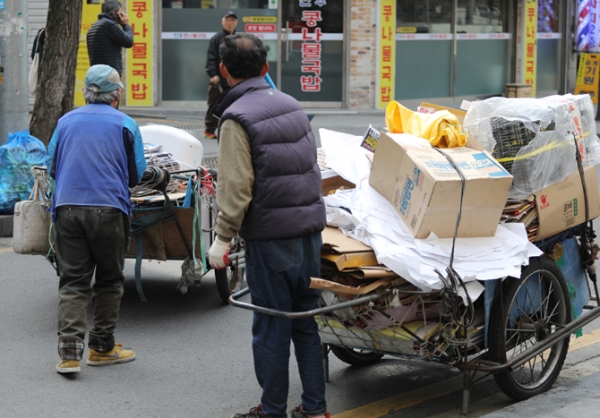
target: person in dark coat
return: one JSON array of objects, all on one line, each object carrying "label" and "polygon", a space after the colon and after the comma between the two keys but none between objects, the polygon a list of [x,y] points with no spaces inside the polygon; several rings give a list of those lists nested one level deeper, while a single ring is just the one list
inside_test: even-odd
[{"label": "person in dark coat", "polygon": [[220,61],[219,52],[219,47],[225,37],[234,34],[237,24],[237,15],[232,10],[228,10],[223,16],[221,21],[223,29],[215,34],[210,40],[207,52],[206,69],[208,75],[210,79],[207,102],[208,107],[205,118],[205,126],[204,137],[212,139],[216,139],[215,131],[218,125],[218,119],[213,116],[213,111],[215,106],[221,97],[229,88],[227,81],[221,74],[219,68]]},{"label": "person in dark coat", "polygon": [[87,34],[87,43],[90,66],[101,64],[108,65],[116,69],[121,77],[123,72],[122,63],[122,48],[131,48],[134,42],[134,38],[132,28],[129,24],[128,16],[121,9],[121,4],[116,0],[105,0],[102,6],[102,13],[98,15],[98,20],[92,24]]}]

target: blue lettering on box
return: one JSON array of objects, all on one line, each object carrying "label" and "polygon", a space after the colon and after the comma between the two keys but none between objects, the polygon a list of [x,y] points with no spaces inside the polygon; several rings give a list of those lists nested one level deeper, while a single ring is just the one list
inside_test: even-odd
[{"label": "blue lettering on box", "polygon": [[414,188],[414,182],[407,175],[403,189],[400,203],[400,207],[399,209],[402,215],[405,215],[408,210],[410,206],[411,197],[411,193]]},{"label": "blue lettering on box", "polygon": [[507,171],[494,160],[490,158],[486,153],[480,152],[482,153],[473,154],[473,159],[472,168],[476,169],[486,174],[491,177],[509,177],[510,175]]}]

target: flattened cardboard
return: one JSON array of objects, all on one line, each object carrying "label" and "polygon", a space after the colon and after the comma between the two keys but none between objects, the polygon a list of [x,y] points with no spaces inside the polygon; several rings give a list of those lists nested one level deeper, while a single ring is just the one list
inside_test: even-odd
[{"label": "flattened cardboard", "polygon": [[[576,172],[563,181],[550,186],[535,194],[539,226],[536,241],[552,236],[567,229],[585,223],[585,203],[582,183],[578,170]],[[600,194],[595,166],[583,167],[589,202],[589,220],[600,216]]]},{"label": "flattened cardboard", "polygon": [[371,248],[361,242],[343,234],[339,228],[331,227],[327,226],[322,232],[323,249],[341,254],[346,253],[361,252],[372,251]]},{"label": "flattened cardboard", "polygon": [[330,227],[326,227],[322,233],[322,237],[323,245],[322,258],[335,264],[338,270],[367,266],[373,266],[379,264],[374,253],[371,248],[352,238],[345,236],[338,228]]},{"label": "flattened cardboard", "polygon": [[[451,238],[454,234],[460,204],[461,184],[460,176],[445,157],[434,148],[408,144],[402,134],[393,134],[382,132],[374,157],[369,180],[370,184],[394,206],[415,238],[426,239],[432,231],[440,238]],[[487,152],[464,147],[441,150],[454,160],[466,178],[466,186],[464,191],[461,220],[457,237],[485,237],[494,235],[508,196],[513,177]]]},{"label": "flattened cardboard", "polygon": [[366,266],[378,265],[379,264],[373,251],[369,252],[361,252],[340,254],[330,253],[328,254],[322,253],[321,257],[326,260],[334,263],[338,270],[342,271],[344,269],[361,267]]},{"label": "flattened cardboard", "polygon": [[387,286],[390,283],[391,279],[381,279],[363,286],[358,287],[346,285],[328,280],[319,278],[311,278],[310,288],[322,290],[330,290],[347,299],[351,299],[355,296],[366,294],[378,288]]}]

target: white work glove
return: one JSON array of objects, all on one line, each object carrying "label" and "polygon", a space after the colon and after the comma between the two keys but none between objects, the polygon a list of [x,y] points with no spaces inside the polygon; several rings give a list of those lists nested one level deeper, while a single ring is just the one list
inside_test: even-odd
[{"label": "white work glove", "polygon": [[225,242],[216,237],[215,240],[211,246],[208,254],[209,258],[209,263],[213,268],[218,270],[223,269],[230,264],[228,257],[230,248],[230,242]]}]

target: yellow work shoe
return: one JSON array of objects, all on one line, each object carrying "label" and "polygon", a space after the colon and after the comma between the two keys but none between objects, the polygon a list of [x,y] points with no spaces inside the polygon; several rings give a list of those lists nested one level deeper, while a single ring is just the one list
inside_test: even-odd
[{"label": "yellow work shoe", "polygon": [[99,366],[112,364],[129,362],[135,360],[135,354],[132,350],[124,349],[121,344],[116,343],[112,350],[105,353],[99,352],[93,349],[89,349],[87,364],[91,366]]},{"label": "yellow work shoe", "polygon": [[56,371],[59,373],[64,374],[75,373],[80,372],[80,361],[74,360],[62,360],[62,359],[56,367]]}]

